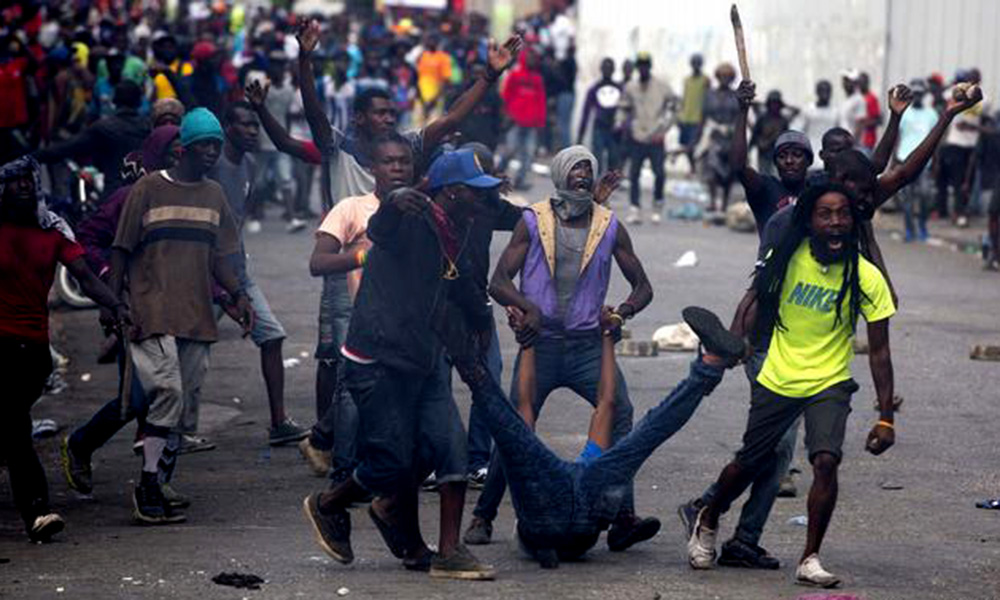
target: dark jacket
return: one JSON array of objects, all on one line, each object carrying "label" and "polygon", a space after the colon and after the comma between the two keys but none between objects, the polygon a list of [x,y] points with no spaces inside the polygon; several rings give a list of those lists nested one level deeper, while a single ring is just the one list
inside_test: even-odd
[{"label": "dark jacket", "polygon": [[493,232],[498,231],[512,231],[520,220],[523,209],[508,202],[500,197],[496,190],[487,190],[486,207],[475,219],[471,228],[467,252],[472,270],[472,279],[483,289],[487,289],[490,269],[490,254]]},{"label": "dark jacket", "polygon": [[127,154],[139,148],[150,132],[149,120],[135,111],[122,109],[112,116],[99,119],[73,138],[50,146],[39,151],[36,155],[38,161],[44,163],[52,163],[68,158],[89,159],[104,176],[103,196],[107,197],[122,186],[120,171],[123,160]]},{"label": "dark jacket", "polygon": [[389,203],[383,203],[368,223],[367,234],[373,245],[366,262],[364,276],[355,302],[346,342],[347,349],[356,354],[376,360],[388,367],[411,373],[431,373],[444,350],[456,361],[478,351],[474,333],[490,329],[492,317],[484,290],[475,285],[466,252],[460,250],[457,262],[459,277],[453,280],[445,279],[446,264],[435,226],[430,216],[416,216],[405,214]]}]

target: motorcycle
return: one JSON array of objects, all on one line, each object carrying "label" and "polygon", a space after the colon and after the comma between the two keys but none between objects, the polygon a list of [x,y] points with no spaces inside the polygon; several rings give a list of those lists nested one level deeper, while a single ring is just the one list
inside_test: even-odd
[{"label": "motorcycle", "polygon": [[[63,217],[73,227],[97,210],[103,188],[103,174],[92,167],[82,167],[69,159],[66,163],[70,173],[70,198],[52,198],[49,203],[49,209]],[[79,284],[64,265],[59,264],[53,286],[57,297],[62,304],[75,309],[93,308],[97,304],[84,294]]]}]

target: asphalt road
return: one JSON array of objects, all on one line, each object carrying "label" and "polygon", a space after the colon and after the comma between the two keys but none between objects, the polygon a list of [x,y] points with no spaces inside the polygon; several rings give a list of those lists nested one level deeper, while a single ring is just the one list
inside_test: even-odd
[{"label": "asphalt road", "polygon": [[[780,571],[767,573],[725,569],[695,573],[686,564],[683,533],[674,508],[711,482],[739,444],[748,404],[748,385],[741,372],[731,372],[685,428],[653,455],[636,478],[637,512],[662,518],[664,528],[652,541],[623,553],[609,554],[602,541],[585,561],[546,572],[519,556],[512,542],[513,514],[508,500],[496,524],[495,544],[474,551],[499,569],[498,581],[486,583],[441,582],[403,571],[385,548],[364,512],[354,511],[356,563],[346,567],[328,560],[314,543],[300,512],[301,499],[325,484],[308,473],[295,448],[267,449],[267,414],[255,348],[229,323],[215,348],[203,399],[202,430],[220,446],[216,451],[183,457],[174,484],[194,497],[187,524],[162,529],[130,526],[130,487],[140,465],[130,452],[131,426],[96,455],[94,497],[84,499],[68,489],[59,469],[56,440],[39,442],[55,506],[69,524],[57,543],[39,547],[25,542],[3,472],[0,476],[0,560],[0,598],[328,598],[347,587],[347,598],[491,598],[792,599],[811,592],[791,583],[806,530],[787,521],[805,512],[805,497],[778,501],[762,543],[784,563]],[[891,330],[897,390],[906,400],[898,421],[897,446],[878,459],[863,451],[864,437],[873,422],[873,390],[865,356],[857,359],[854,373],[861,385],[849,423],[839,503],[823,552],[824,564],[846,580],[841,592],[872,600],[928,598],[983,599],[1000,597],[1000,514],[973,508],[975,500],[1000,493],[996,428],[1000,396],[1000,365],[968,359],[971,344],[998,342],[996,304],[1000,281],[967,256],[935,248],[905,246],[884,236],[883,247],[902,301]],[[636,247],[654,284],[656,298],[631,325],[636,339],[649,339],[657,326],[678,321],[681,307],[701,304],[729,317],[745,285],[755,251],[755,236],[692,223],[668,222],[631,228]],[[284,355],[301,361],[287,370],[288,412],[302,423],[313,416],[314,347],[319,284],[306,273],[311,236],[286,234],[275,220],[247,240],[257,278],[289,333]],[[34,413],[70,426],[82,423],[115,391],[116,369],[94,363],[98,330],[95,311],[59,311],[54,318],[54,341],[72,360],[67,376],[71,390],[39,402]],[[691,354],[670,354],[652,358],[620,358],[638,418],[684,376]],[[551,397],[539,423],[539,434],[564,457],[582,448],[590,407],[566,391]],[[256,592],[214,585],[210,578],[224,570],[258,574],[268,581]],[[437,496],[422,495],[422,524],[429,541],[436,538]],[[514,351],[511,336],[503,332],[505,380],[509,380]],[[692,269],[672,266],[685,250],[695,250],[700,262]],[[626,283],[615,274],[610,300],[624,299]],[[456,383],[457,402],[467,414],[468,392]],[[724,520],[722,536],[728,535],[735,520],[735,511]],[[809,473],[798,477],[801,492],[809,486]]]}]

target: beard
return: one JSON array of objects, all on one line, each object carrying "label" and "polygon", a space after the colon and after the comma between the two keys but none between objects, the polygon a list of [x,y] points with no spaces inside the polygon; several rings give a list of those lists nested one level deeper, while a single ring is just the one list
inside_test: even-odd
[{"label": "beard", "polygon": [[813,256],[817,261],[823,265],[829,266],[835,263],[844,261],[848,254],[848,249],[857,242],[852,235],[848,234],[824,235],[818,235],[814,234],[810,236],[810,249]]}]

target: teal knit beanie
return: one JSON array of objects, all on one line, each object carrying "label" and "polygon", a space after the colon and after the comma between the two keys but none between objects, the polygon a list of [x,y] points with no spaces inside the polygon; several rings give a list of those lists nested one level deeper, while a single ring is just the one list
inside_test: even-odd
[{"label": "teal knit beanie", "polygon": [[185,147],[196,142],[208,139],[223,141],[223,131],[219,121],[208,109],[200,107],[192,110],[183,117],[180,129],[180,142]]}]

